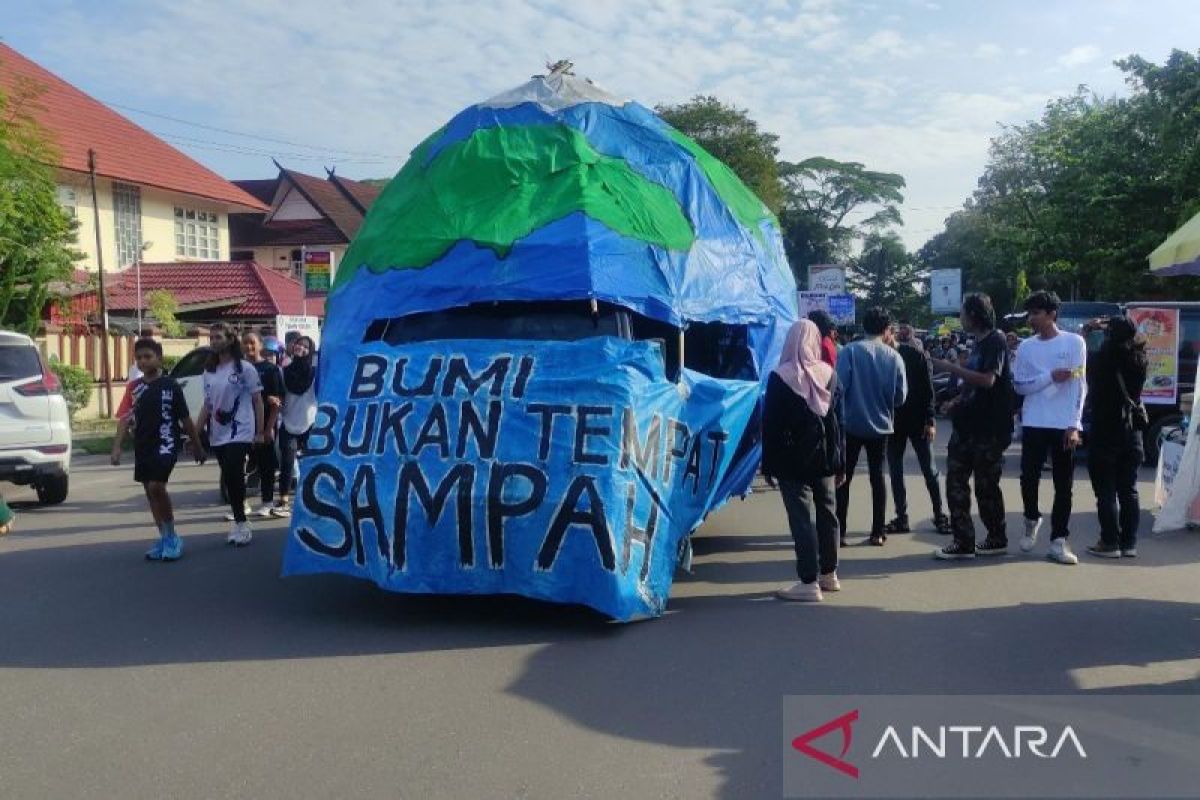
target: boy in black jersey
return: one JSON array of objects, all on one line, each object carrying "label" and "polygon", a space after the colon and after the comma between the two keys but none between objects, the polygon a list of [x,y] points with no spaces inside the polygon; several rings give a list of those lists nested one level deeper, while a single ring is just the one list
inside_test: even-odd
[{"label": "boy in black jersey", "polygon": [[111,458],[112,465],[120,464],[121,448],[127,430],[133,430],[135,457],[134,480],[143,484],[153,518],[161,538],[145,555],[148,560],[173,561],[182,556],[183,544],[175,530],[172,503],[165,487],[177,460],[181,442],[180,429],[188,434],[197,463],[204,463],[205,454],[189,412],[182,389],[175,380],[162,374],[162,349],[159,343],[151,339],[139,339],[134,346],[136,363],[143,375],[134,388],[133,412],[119,423]]}]

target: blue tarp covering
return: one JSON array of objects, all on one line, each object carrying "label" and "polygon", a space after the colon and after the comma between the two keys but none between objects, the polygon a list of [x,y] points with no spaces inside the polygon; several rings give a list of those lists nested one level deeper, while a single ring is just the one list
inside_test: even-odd
[{"label": "blue tarp covering", "polygon": [[[681,541],[715,508],[748,487],[759,462],[757,445],[737,449],[796,311],[796,290],[774,218],[721,166],[699,154],[651,111],[633,102],[618,102],[571,75],[534,81],[504,96],[504,102],[469,107],[427,140],[375,204],[342,262],[327,307],[319,372],[320,419],[301,464],[301,484],[285,561],[286,574],[332,571],[358,575],[396,592],[505,593],[590,605],[621,620],[663,612]],[[666,379],[659,344],[600,337],[573,342],[463,339],[389,345],[364,335],[378,321],[491,303],[593,299],[675,327],[714,322],[744,327],[753,382],[712,378],[686,371],[679,385]],[[648,209],[610,194],[589,213],[601,180],[588,159],[569,160],[586,148],[635,175],[634,180],[668,189],[667,211],[695,234],[687,249],[634,237],[630,230],[656,228]],[[476,135],[496,141],[496,129],[550,126],[587,142],[575,151],[557,150],[553,162],[531,163],[537,154],[467,148]],[[511,216],[493,231],[481,207],[510,211],[547,187],[527,180],[556,181],[553,200],[569,211],[515,237]],[[506,383],[498,397],[440,373],[430,395],[412,394],[431,363],[485,376],[506,358]],[[628,461],[627,421],[654,455],[641,470]],[[395,210],[414,197],[430,198],[418,208],[425,227],[410,231]],[[499,406],[493,453],[478,450],[495,403]],[[625,221],[648,222],[619,233],[599,218],[615,209]],[[574,198],[562,172],[570,169],[593,194]],[[357,397],[354,387],[374,387],[367,373],[380,363],[386,375],[376,390]],[[527,358],[532,368],[518,397],[513,381]],[[430,263],[404,263],[400,253],[436,253]],[[470,176],[499,174],[518,177],[481,184]],[[429,183],[432,174],[454,176],[456,186]],[[541,407],[569,407],[546,418]]]},{"label": "blue tarp covering", "polygon": [[339,572],[369,579],[393,591],[442,593],[514,593],[542,599],[585,604],[620,620],[660,614],[665,606],[682,542],[712,505],[760,389],[756,382],[720,381],[687,371],[679,385],[666,380],[658,344],[599,337],[572,342],[546,342],[531,351],[528,341],[443,341],[393,347],[380,343],[365,344],[324,361],[319,418],[310,436],[284,563],[284,574]]}]

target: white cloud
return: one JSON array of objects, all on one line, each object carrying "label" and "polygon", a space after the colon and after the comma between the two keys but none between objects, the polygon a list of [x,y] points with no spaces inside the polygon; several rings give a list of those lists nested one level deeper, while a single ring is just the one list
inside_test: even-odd
[{"label": "white cloud", "polygon": [[[132,116],[150,129],[269,151],[287,165],[312,172],[336,164],[340,173],[362,178],[393,174],[416,144],[465,106],[513,87],[557,58],[573,59],[577,71],[612,92],[651,105],[710,93],[750,111],[765,129],[779,135],[783,157],[793,161],[819,154],[902,173],[909,182],[906,241],[917,246],[974,187],[998,121],[1017,122],[1037,116],[1048,98],[1046,68],[1065,86],[1085,81],[1107,91],[1121,91],[1120,79],[1104,64],[1102,54],[1119,50],[1163,58],[1171,42],[1200,38],[1200,23],[1178,25],[1168,38],[1147,20],[1153,41],[1108,7],[1093,11],[1095,42],[1063,52],[1044,42],[1077,42],[1079,9],[1052,3],[1035,11],[993,3],[985,16],[957,14],[955,6],[922,0],[873,4],[856,0],[613,0],[564,6],[555,0],[272,0],[161,4],[137,0],[102,7],[91,0],[42,0],[5,29],[5,41],[101,99],[267,137],[315,144],[340,151],[319,153]],[[188,146],[188,153],[232,178],[264,177],[273,171],[267,157]],[[1102,35],[1103,24],[1111,24],[1121,38]]]},{"label": "white cloud", "polygon": [[1095,45],[1081,45],[1073,48],[1062,55],[1057,60],[1058,65],[1065,68],[1070,68],[1082,66],[1092,62],[1101,56],[1101,49]]},{"label": "white cloud", "polygon": [[860,42],[850,49],[850,55],[857,60],[864,61],[876,59],[881,56],[904,59],[914,57],[921,54],[924,49],[921,45],[907,40],[899,31],[888,29],[882,29],[872,33]]}]

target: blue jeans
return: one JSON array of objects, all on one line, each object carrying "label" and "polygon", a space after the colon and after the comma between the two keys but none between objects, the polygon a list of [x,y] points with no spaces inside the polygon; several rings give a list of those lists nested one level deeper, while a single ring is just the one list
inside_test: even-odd
[{"label": "blue jeans", "polygon": [[941,491],[939,483],[939,474],[932,456],[931,442],[925,438],[924,429],[914,432],[898,432],[889,437],[887,452],[896,518],[907,521],[908,513],[903,461],[907,443],[911,444],[918,461],[930,498],[935,518],[944,516]]}]

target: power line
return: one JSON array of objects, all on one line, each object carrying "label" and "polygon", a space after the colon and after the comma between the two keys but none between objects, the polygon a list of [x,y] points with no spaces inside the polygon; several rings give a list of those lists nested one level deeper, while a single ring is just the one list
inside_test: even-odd
[{"label": "power line", "polygon": [[117,103],[105,102],[109,106],[127,111],[212,131],[267,142],[312,150],[349,155],[364,156],[386,159],[398,159],[402,156],[362,151],[347,150],[303,143],[232,130],[136,108]]},{"label": "power line", "polygon": [[204,150],[268,157],[278,157],[318,162],[331,160],[345,164],[385,164],[389,161],[383,158],[363,159],[348,159],[336,157],[330,154],[318,155],[267,150],[239,144],[198,139],[155,131],[150,131],[160,138],[175,143]]}]

